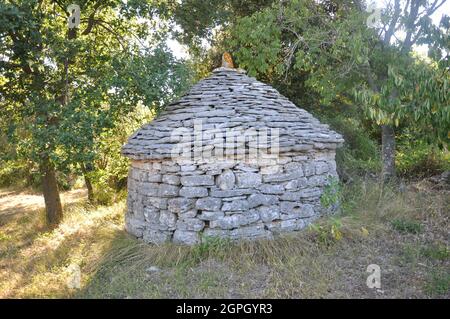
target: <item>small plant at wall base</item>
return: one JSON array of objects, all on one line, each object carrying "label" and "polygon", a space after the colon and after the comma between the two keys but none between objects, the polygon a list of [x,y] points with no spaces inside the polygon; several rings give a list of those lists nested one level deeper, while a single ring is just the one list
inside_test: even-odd
[{"label": "small plant at wall base", "polygon": [[343,225],[341,220],[336,218],[330,218],[330,222],[325,225],[312,224],[308,227],[317,237],[318,242],[326,246],[329,246],[336,242],[341,240],[343,237],[342,229]]}]

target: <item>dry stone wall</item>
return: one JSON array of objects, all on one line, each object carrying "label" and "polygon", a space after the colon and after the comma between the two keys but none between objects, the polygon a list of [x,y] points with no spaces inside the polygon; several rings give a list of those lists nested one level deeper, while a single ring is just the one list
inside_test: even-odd
[{"label": "dry stone wall", "polygon": [[193,164],[184,165],[170,160],[133,160],[128,179],[128,204],[126,218],[127,231],[149,243],[159,244],[168,241],[190,245],[198,243],[206,236],[237,239],[270,238],[279,233],[300,230],[325,212],[319,203],[323,188],[330,176],[337,177],[334,152],[322,151],[300,154],[283,154],[276,164],[223,162],[219,163]]}]

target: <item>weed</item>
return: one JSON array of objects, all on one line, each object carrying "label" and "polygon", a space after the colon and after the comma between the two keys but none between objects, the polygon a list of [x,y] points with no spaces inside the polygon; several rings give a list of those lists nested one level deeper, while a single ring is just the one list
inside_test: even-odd
[{"label": "weed", "polygon": [[210,255],[217,255],[226,251],[230,249],[232,244],[231,240],[217,237],[212,237],[206,236],[202,238],[201,243],[193,247],[191,254],[193,262],[199,262]]},{"label": "weed", "polygon": [[428,258],[430,258],[436,260],[440,260],[444,261],[445,260],[450,259],[450,250],[448,246],[442,245],[431,245],[433,246],[428,246],[422,247],[421,252],[422,255]]},{"label": "weed", "polygon": [[317,237],[318,241],[326,246],[329,246],[335,242],[340,240],[344,237],[341,230],[343,225],[342,221],[336,218],[330,218],[329,222],[325,225],[311,224],[309,228]]},{"label": "weed", "polygon": [[432,296],[443,295],[448,295],[450,292],[450,273],[447,271],[442,270],[438,270],[432,272],[426,285],[425,284],[425,289],[428,295]]},{"label": "weed", "polygon": [[12,239],[12,237],[11,236],[4,233],[5,232],[0,231],[0,242],[6,242]]},{"label": "weed", "polygon": [[413,220],[401,219],[394,219],[391,223],[392,227],[396,230],[401,233],[405,233],[418,234],[422,232],[423,228],[423,226],[418,222]]}]

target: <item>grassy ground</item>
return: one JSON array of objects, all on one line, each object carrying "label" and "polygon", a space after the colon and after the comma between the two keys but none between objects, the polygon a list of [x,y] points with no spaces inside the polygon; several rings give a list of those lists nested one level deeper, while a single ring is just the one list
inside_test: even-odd
[{"label": "grassy ground", "polygon": [[[427,181],[408,185],[401,193],[392,187],[382,187],[374,182],[360,182],[343,188],[343,213],[332,218],[324,218],[309,229],[270,241],[245,242],[236,244],[221,240],[212,240],[196,247],[182,247],[169,244],[161,246],[146,245],[126,234],[123,229],[124,201],[108,207],[91,207],[79,200],[79,196],[66,195],[65,219],[57,229],[49,230],[45,228],[42,208],[38,205],[25,205],[11,214],[12,203],[23,193],[0,191],[0,298],[20,297],[105,298],[179,298],[228,297],[309,298],[419,298],[423,297],[450,298],[449,203],[449,191],[434,189]],[[366,284],[368,264],[378,264],[381,268],[381,289],[369,289]],[[73,267],[81,268],[81,285],[79,289],[69,288],[68,283],[74,276]]]}]

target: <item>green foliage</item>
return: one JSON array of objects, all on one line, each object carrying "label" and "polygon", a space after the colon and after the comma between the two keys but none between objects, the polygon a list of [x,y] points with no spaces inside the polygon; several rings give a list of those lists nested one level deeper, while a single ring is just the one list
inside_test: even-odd
[{"label": "green foliage", "polygon": [[425,287],[426,292],[431,296],[448,294],[450,290],[450,273],[440,270],[442,271],[434,271],[429,277],[428,282]]},{"label": "green foliage", "polygon": [[207,236],[203,236],[201,243],[193,247],[191,253],[192,258],[191,261],[197,263],[205,259],[210,255],[216,255],[220,253],[222,254],[232,247],[232,242],[230,239],[215,237]]},{"label": "green foliage", "polygon": [[[158,30],[151,27],[151,18],[159,8],[159,3],[149,3],[143,0],[127,1],[79,1],[81,12],[81,22],[80,27],[68,30],[66,6],[72,2],[22,0],[1,2],[0,7],[0,49],[2,56],[0,63],[0,137],[6,136],[10,148],[0,149],[0,153],[5,153],[13,160],[27,159],[37,167],[56,167],[62,174],[81,173],[83,166],[100,181],[106,181],[105,174],[115,174],[118,170],[113,168],[96,167],[108,146],[101,145],[100,141],[113,140],[112,134],[119,132],[119,124],[141,104],[155,112],[183,91],[189,79],[187,68],[173,57],[164,45],[165,37],[162,21]],[[115,144],[109,153],[117,152],[118,148]],[[122,180],[120,173],[117,179]]]},{"label": "green foliage", "polygon": [[26,165],[22,162],[8,161],[2,161],[2,164],[0,168],[0,186],[2,187],[15,185],[20,186],[25,186],[25,180],[27,176],[27,169]]},{"label": "green foliage", "polygon": [[88,174],[93,184],[96,201],[101,204],[109,204],[124,196],[129,166],[129,159],[121,155],[121,148],[131,134],[153,118],[154,113],[141,104],[137,109],[126,117],[118,119],[115,127],[101,134],[95,142],[98,151],[94,162],[96,169]]},{"label": "green foliage", "polygon": [[281,31],[276,22],[276,17],[273,13],[273,8],[268,8],[248,17],[243,17],[236,26],[234,31],[235,36],[231,45],[239,46],[239,50],[236,54],[240,67],[246,69],[249,75],[255,76],[259,74],[269,74],[273,73],[282,74],[284,70],[284,66],[283,61],[280,57],[282,47],[281,36]]},{"label": "green foliage", "polygon": [[351,113],[334,116],[327,114],[321,117],[322,121],[329,124],[331,128],[343,135],[345,141],[343,146],[337,150],[336,156],[337,166],[340,174],[344,178],[351,175],[364,175],[368,173],[375,173],[379,171],[381,166],[379,146],[371,135],[369,129],[363,126],[357,115]]},{"label": "green foliage", "polygon": [[370,118],[378,124],[388,124],[398,126],[402,124],[410,125],[418,137],[425,138],[429,141],[441,146],[448,143],[448,133],[450,126],[450,101],[449,88],[450,78],[448,70],[439,69],[436,63],[432,63],[417,57],[395,55],[393,64],[388,64],[387,72],[388,80],[382,84],[379,91],[373,92],[372,89],[359,87],[354,92],[356,100],[361,103]]},{"label": "green foliage", "polygon": [[422,246],[421,253],[422,255],[428,258],[430,258],[436,260],[440,260],[444,261],[450,259],[450,251],[449,247],[441,244],[442,245],[434,245],[423,247]]},{"label": "green foliage", "polygon": [[[448,23],[434,26],[428,17],[437,9],[434,3],[395,0],[395,6],[390,6],[383,11],[381,27],[377,29],[370,29],[366,23],[368,15],[360,3],[345,1],[335,6],[328,6],[326,2],[307,0],[298,0],[277,3],[250,16],[239,19],[231,31],[232,45],[240,50],[236,54],[239,65],[248,69],[250,74],[270,79],[284,75],[287,81],[296,74],[303,74],[306,88],[317,93],[321,104],[331,106],[346,100],[358,106],[366,119],[380,126],[414,127],[414,133],[436,145],[442,146],[448,143],[448,134],[450,127],[449,78],[448,67],[443,61],[449,60],[441,57],[448,32]],[[440,47],[440,54],[434,55],[437,60],[422,59],[412,54],[412,46],[417,43]],[[403,40],[396,37],[394,30],[405,30],[406,34]],[[384,160],[388,160],[393,154],[386,155]],[[378,163],[369,163],[374,168]],[[293,84],[286,81],[287,86]],[[351,154],[350,158],[358,158]]]},{"label": "green foliage", "polygon": [[342,229],[343,225],[341,220],[336,218],[331,218],[326,225],[312,224],[309,225],[309,229],[316,237],[319,243],[323,244],[325,246],[330,246],[343,238]]},{"label": "green foliage", "polygon": [[6,242],[12,240],[12,237],[11,236],[7,234],[2,231],[0,231],[0,242]]},{"label": "green foliage", "polygon": [[170,17],[176,25],[182,29],[182,31],[174,30],[174,34],[181,42],[189,45],[192,52],[197,55],[201,53],[201,42],[205,40],[215,44],[215,35],[218,27],[232,23],[238,18],[247,16],[267,6],[274,2],[273,0],[231,0],[227,1],[203,0],[183,0],[185,1],[174,2],[169,5],[172,15]]},{"label": "green foliage", "polygon": [[320,200],[322,206],[333,211],[337,210],[340,204],[342,197],[341,186],[339,182],[339,179],[335,177],[329,177],[326,186],[325,186],[322,194]]},{"label": "green foliage", "polygon": [[399,136],[398,151],[396,155],[396,164],[400,175],[407,177],[424,177],[436,175],[444,171],[450,170],[450,155],[448,151],[438,149],[435,145],[426,143],[422,140],[414,139],[409,133]]},{"label": "green foliage", "polygon": [[[366,27],[366,13],[349,3],[333,11],[313,1],[303,0],[276,5],[239,20],[233,32],[235,46],[239,46],[238,61],[254,75],[274,72],[274,67],[279,73],[288,72],[307,72],[309,76],[306,82],[311,89],[319,92],[325,105],[338,100],[343,93],[349,96],[354,95],[355,101],[363,107],[368,117],[379,125],[384,124],[397,125],[413,116],[416,126],[420,125],[440,142],[446,141],[449,125],[448,71],[438,69],[436,65],[410,56],[403,45],[386,47],[376,33]],[[385,18],[400,26],[403,22],[385,12]],[[417,18],[411,13],[412,19]],[[421,32],[417,37],[423,36]]]},{"label": "green foliage", "polygon": [[401,233],[405,233],[418,234],[422,232],[423,228],[423,227],[419,222],[412,220],[405,219],[401,218],[402,219],[394,219],[391,223],[392,227],[396,230]]}]

